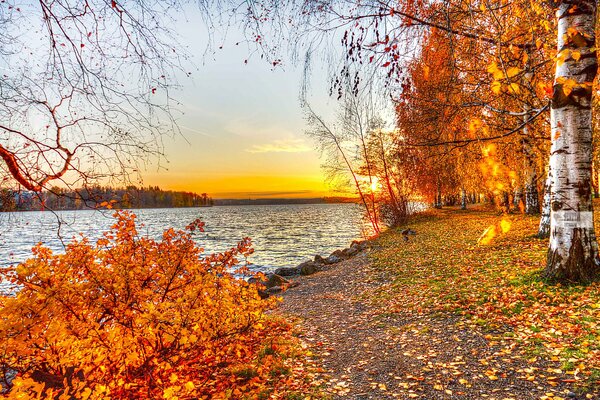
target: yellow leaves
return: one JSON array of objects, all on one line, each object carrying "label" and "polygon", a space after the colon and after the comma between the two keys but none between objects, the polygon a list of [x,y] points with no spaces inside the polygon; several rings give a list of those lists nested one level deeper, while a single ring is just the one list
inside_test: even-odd
[{"label": "yellow leaves", "polygon": [[508,78],[512,78],[519,74],[521,71],[522,70],[516,67],[511,67],[507,69],[506,74]]},{"label": "yellow leaves", "polygon": [[580,57],[581,59],[581,55],[580,51],[577,51],[575,50],[571,52],[571,56],[575,61],[579,61]]},{"label": "yellow leaves", "polygon": [[519,84],[513,82],[508,85],[508,87],[507,91],[510,93],[515,94],[519,94],[520,92],[520,88]]},{"label": "yellow leaves", "polygon": [[523,70],[517,67],[500,68],[495,61],[488,65],[487,70],[488,73],[492,74],[494,80],[491,83],[491,89],[493,93],[498,95],[504,91],[515,96],[520,93],[520,85],[516,82],[514,80]]},{"label": "yellow leaves", "polygon": [[[445,213],[434,215],[432,220],[414,223],[413,229],[431,238],[426,249],[404,248],[396,244],[397,236],[382,240],[382,249],[372,254],[378,268],[386,268],[392,279],[404,278],[402,287],[385,293],[396,302],[401,292],[405,297],[400,304],[403,312],[418,313],[425,303],[430,310],[459,313],[470,321],[460,328],[465,329],[471,324],[493,330],[484,336],[496,355],[491,359],[473,360],[468,369],[472,373],[474,364],[481,368],[481,378],[475,374],[456,377],[457,384],[466,386],[471,378],[476,385],[498,388],[498,382],[504,381],[513,359],[525,358],[514,375],[508,373],[505,379],[520,380],[532,387],[557,387],[556,398],[566,386],[583,384],[600,369],[600,312],[600,282],[573,290],[573,286],[549,284],[535,277],[546,259],[547,244],[531,235],[537,228],[538,220],[517,216],[505,217],[512,225],[494,247],[465,247],[465,243],[474,243],[485,227],[494,226],[498,235],[502,235],[502,225],[496,213],[473,210],[465,215],[449,209]],[[436,286],[440,276],[452,276],[451,284],[459,290]],[[439,235],[440,231],[450,226],[460,227],[460,234]],[[595,213],[595,223],[600,226],[600,213]],[[535,356],[522,351],[535,348]],[[500,393],[496,393],[495,399],[504,398]],[[489,148],[487,154],[494,154],[493,148]],[[516,399],[529,397],[511,395]],[[600,206],[600,201],[595,201],[594,206]],[[445,335],[447,340],[451,340],[451,335]]]},{"label": "yellow leaves", "polygon": [[488,379],[494,381],[494,380],[498,380],[498,378],[496,374],[498,372],[494,369],[490,369],[485,371],[485,374]]},{"label": "yellow leaves", "polygon": [[172,400],[177,400],[178,398],[175,393],[177,393],[180,388],[177,386],[173,386],[175,387],[169,387],[163,391],[163,393],[162,398]]},{"label": "yellow leaves", "polygon": [[537,49],[541,49],[543,45],[543,42],[541,38],[537,38],[535,44],[536,42],[536,47]]},{"label": "yellow leaves", "polygon": [[500,94],[502,90],[502,84],[498,81],[493,81],[491,84],[491,89],[494,94]]},{"label": "yellow leaves", "polygon": [[558,53],[556,57],[556,61],[558,66],[562,66],[568,57],[570,53],[570,49],[564,49]]},{"label": "yellow leaves", "polygon": [[500,80],[504,78],[505,76],[504,72],[499,68],[498,64],[494,61],[488,66],[487,71],[489,73],[493,75],[494,80]]},{"label": "yellow leaves", "polygon": [[[556,79],[556,83],[560,85],[565,96],[569,96],[572,92],[574,88],[581,86],[578,82],[572,79],[568,79],[564,77],[559,77]],[[585,83],[584,86],[585,88]]]},{"label": "yellow leaves", "polygon": [[572,26],[571,26],[567,28],[567,33],[566,33],[568,37],[577,35],[579,33],[578,29]]},{"label": "yellow leaves", "polygon": [[[45,364],[53,375],[71,365],[77,365],[86,381],[58,376],[70,398],[98,399],[103,398],[139,398],[139,390],[151,398],[221,398],[224,392],[237,389],[245,383],[237,379],[230,380],[231,370],[243,366],[252,372],[253,387],[238,392],[251,395],[265,385],[284,387],[289,379],[272,382],[273,373],[282,369],[282,360],[296,350],[297,341],[292,339],[290,325],[264,313],[276,303],[259,298],[256,285],[231,275],[238,254],[250,251],[250,240],[244,240],[227,254],[202,256],[190,232],[167,230],[160,241],[137,236],[133,213],[119,213],[114,228],[95,244],[82,240],[68,246],[64,254],[54,254],[39,246],[33,258],[12,269],[15,282],[23,288],[16,297],[3,298],[0,310],[0,342],[7,359],[12,359],[11,368],[24,374],[15,381],[15,398],[34,398],[44,385],[32,380],[29,372]],[[264,358],[258,354],[264,343],[277,348],[277,352]],[[31,329],[23,330],[23,321],[31,325]],[[196,386],[198,379],[207,384]]]}]

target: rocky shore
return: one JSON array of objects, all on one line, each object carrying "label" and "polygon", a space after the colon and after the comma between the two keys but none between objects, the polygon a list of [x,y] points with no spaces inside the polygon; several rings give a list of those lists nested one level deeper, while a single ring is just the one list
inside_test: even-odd
[{"label": "rocky shore", "polygon": [[[259,291],[260,296],[264,298],[268,297],[294,287],[298,286],[298,282],[290,279],[294,277],[311,275],[329,269],[333,265],[349,259],[364,251],[368,246],[368,242],[365,240],[361,241],[353,241],[348,248],[340,249],[336,250],[326,257],[317,254],[312,260],[307,260],[294,267],[282,267],[277,269],[271,273],[266,273],[260,282],[264,286],[264,290]],[[251,281],[259,281],[259,278],[251,278]]]}]

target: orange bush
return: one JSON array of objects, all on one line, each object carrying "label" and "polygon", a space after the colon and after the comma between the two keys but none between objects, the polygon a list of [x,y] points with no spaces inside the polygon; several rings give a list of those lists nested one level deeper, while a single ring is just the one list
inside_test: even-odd
[{"label": "orange bush", "polygon": [[[190,232],[165,230],[161,242],[138,236],[133,213],[121,212],[112,230],[94,244],[83,238],[69,245],[64,254],[55,254],[40,245],[34,248],[34,257],[19,266],[3,269],[4,278],[21,287],[15,296],[2,297],[0,301],[0,360],[6,397],[51,399],[228,398],[255,397],[280,372],[285,371],[276,344],[289,333],[289,326],[264,316],[264,312],[272,306],[274,300],[261,300],[254,285],[236,277],[230,272],[238,263],[238,258],[251,254],[250,241],[246,238],[237,247],[223,253],[201,257],[202,250],[194,242]],[[188,227],[192,230],[203,227],[197,222]]]}]

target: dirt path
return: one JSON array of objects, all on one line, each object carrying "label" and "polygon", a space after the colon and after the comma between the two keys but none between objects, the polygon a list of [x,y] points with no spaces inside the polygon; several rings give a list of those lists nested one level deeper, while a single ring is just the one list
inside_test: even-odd
[{"label": "dirt path", "polygon": [[547,364],[539,358],[505,353],[506,339],[494,340],[493,332],[479,332],[464,324],[460,318],[448,315],[432,315],[424,311],[418,314],[390,313],[362,300],[364,294],[388,283],[370,267],[367,253],[362,253],[354,258],[335,265],[332,269],[307,277],[298,277],[300,285],[283,294],[284,300],[280,308],[282,313],[299,319],[303,332],[301,337],[309,346],[322,370],[318,375],[325,389],[333,398],[356,399],[494,399],[498,400],[551,399],[600,399],[597,395],[576,395],[568,382],[555,379],[552,371],[557,366]]}]

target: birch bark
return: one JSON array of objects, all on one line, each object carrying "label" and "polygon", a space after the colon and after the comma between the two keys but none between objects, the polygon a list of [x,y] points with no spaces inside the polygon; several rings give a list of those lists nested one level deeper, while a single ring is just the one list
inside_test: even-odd
[{"label": "birch bark", "polygon": [[550,241],[545,275],[553,279],[582,282],[589,281],[597,277],[599,269],[598,258],[598,248],[594,230],[591,183],[592,139],[592,118],[591,111],[592,83],[596,75],[598,66],[595,48],[595,26],[596,0],[570,0],[558,3],[556,12],[558,27],[558,60],[556,68],[551,114],[551,132],[552,140],[550,160],[550,169],[552,177],[552,185],[550,193],[551,212],[550,217]]},{"label": "birch bark", "polygon": [[551,212],[550,205],[550,197],[551,192],[552,182],[550,171],[548,172],[544,188],[544,195],[542,209],[542,213],[538,230],[537,236],[540,238],[548,238],[550,235],[550,216]]}]

